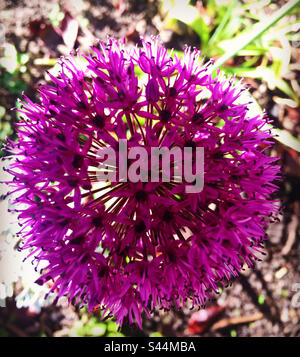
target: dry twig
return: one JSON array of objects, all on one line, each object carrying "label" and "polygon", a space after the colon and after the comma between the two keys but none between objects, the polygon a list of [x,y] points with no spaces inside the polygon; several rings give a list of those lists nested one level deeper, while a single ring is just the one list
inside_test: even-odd
[{"label": "dry twig", "polygon": [[220,329],[225,328],[229,326],[234,325],[244,324],[256,321],[262,319],[264,315],[260,311],[260,313],[253,314],[248,316],[244,316],[225,318],[220,320],[213,324],[213,326],[211,328],[212,332],[213,331]]}]

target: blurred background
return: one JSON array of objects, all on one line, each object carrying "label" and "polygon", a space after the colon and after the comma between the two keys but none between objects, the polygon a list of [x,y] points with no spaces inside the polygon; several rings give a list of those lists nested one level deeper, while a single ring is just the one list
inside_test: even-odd
[{"label": "blurred background", "polygon": [[[102,321],[100,312],[89,313],[75,306],[70,306],[62,299],[53,307],[51,298],[43,299],[47,289],[34,283],[38,276],[30,262],[21,263],[25,255],[17,250],[19,242],[16,233],[20,230],[13,214],[7,211],[10,204],[5,195],[6,187],[0,189],[0,336],[156,336],[300,336],[300,175],[300,114],[299,110],[300,78],[300,5],[296,6],[266,31],[253,37],[253,31],[285,6],[288,1],[216,0],[113,0],[109,1],[99,0],[0,0],[0,145],[6,137],[15,140],[14,124],[18,119],[18,113],[10,109],[19,105],[18,100],[24,91],[32,100],[37,100],[35,89],[38,84],[47,82],[46,70],[56,73],[56,60],[76,48],[85,53],[99,40],[106,40],[108,36],[126,39],[129,45],[138,45],[140,36],[159,35],[166,47],[175,49],[180,54],[185,44],[201,49],[203,56],[215,59],[223,71],[243,78],[258,106],[265,109],[273,122],[273,130],[277,135],[271,155],[280,156],[284,175],[277,196],[282,202],[283,211],[278,220],[270,227],[265,245],[266,254],[253,270],[246,269],[232,285],[220,292],[214,301],[210,301],[205,310],[190,310],[188,305],[180,311],[158,312],[151,319],[145,318],[142,331],[135,330],[125,324],[119,332],[113,320]],[[7,152],[1,150],[0,155],[5,159]],[[250,44],[243,46],[251,38]]]}]

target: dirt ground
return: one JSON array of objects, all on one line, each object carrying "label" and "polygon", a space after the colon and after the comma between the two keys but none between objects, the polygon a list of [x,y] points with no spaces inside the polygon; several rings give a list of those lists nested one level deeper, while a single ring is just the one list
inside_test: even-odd
[{"label": "dirt ground", "polygon": [[[282,158],[281,162],[284,175],[278,195],[282,202],[283,211],[279,221],[270,227],[265,245],[266,254],[253,270],[248,269],[215,299],[208,304],[215,317],[208,325],[200,325],[200,330],[189,328],[192,315],[197,320],[196,310],[191,310],[187,307],[181,311],[159,312],[151,319],[144,318],[144,330],[139,332],[125,325],[121,331],[127,336],[148,335],[158,330],[163,336],[300,336],[300,295],[300,267],[299,221],[300,211],[300,176],[299,155],[276,142],[274,149]],[[123,12],[122,1],[67,1],[60,1],[61,8],[65,8],[71,18],[83,19],[73,46],[83,51],[88,51],[89,46],[95,44],[96,39],[105,40],[108,35],[126,39],[131,43],[138,43],[139,35],[161,35],[167,46],[182,49],[185,43],[197,47],[197,37],[181,36],[161,30],[159,24],[158,5],[155,0],[134,0],[126,2],[127,8]],[[35,86],[44,80],[44,71],[51,66],[37,65],[37,59],[57,58],[68,53],[68,48],[61,37],[54,32],[48,19],[48,15],[53,9],[58,1],[50,0],[9,0],[0,2],[0,21],[3,25],[6,41],[14,44],[19,53],[29,53],[30,57],[27,63],[27,74],[19,74],[27,85],[26,94],[35,99]],[[9,298],[6,309],[0,309],[0,323],[6,330],[9,336],[39,336],[42,332],[49,336],[64,336],[76,321],[80,319],[80,311],[75,307],[69,307],[63,304],[43,308],[39,314],[33,315],[26,313],[26,309],[16,309],[13,298]],[[263,82],[251,79],[246,80],[259,103],[263,106],[279,128],[288,125],[292,134],[299,137],[300,128],[299,107],[293,110],[274,102],[273,98],[277,95],[276,91],[270,91]],[[14,106],[18,95],[10,92],[4,88],[0,88],[0,104],[8,109]],[[294,73],[295,78],[299,80],[299,71]],[[11,114],[10,120],[15,120],[15,114]],[[220,314],[214,314],[217,308]],[[11,315],[16,316],[11,322]],[[293,61],[298,61],[294,56]]]}]

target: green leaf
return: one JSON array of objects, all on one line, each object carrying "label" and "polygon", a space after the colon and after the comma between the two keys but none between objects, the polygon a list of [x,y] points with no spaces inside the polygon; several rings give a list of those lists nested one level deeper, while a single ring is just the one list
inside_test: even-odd
[{"label": "green leaf", "polygon": [[234,56],[241,50],[258,38],[267,30],[279,21],[284,16],[295,8],[300,4],[300,0],[291,0],[283,6],[270,17],[265,20],[259,22],[252,27],[251,31],[245,30],[242,34],[237,36],[236,38],[232,40],[232,46],[229,51],[226,52],[222,57],[217,60],[210,70],[213,71],[224,64],[226,61]]},{"label": "green leaf", "polygon": [[230,331],[230,336],[233,337],[237,337],[237,334],[236,329],[235,331],[234,329]]},{"label": "green leaf", "polygon": [[225,125],[225,121],[222,119],[220,119],[216,125],[216,127],[221,128]]},{"label": "green leaf", "polygon": [[214,44],[218,39],[220,35],[223,31],[230,18],[231,18],[232,12],[237,3],[237,0],[233,0],[231,4],[223,17],[221,22],[213,34],[208,42],[208,46],[210,46]]},{"label": "green leaf", "polygon": [[18,66],[19,66],[17,58],[18,54],[16,49],[15,46],[9,43],[5,43],[4,48],[4,55],[0,60],[0,66],[4,68],[7,72],[12,74],[13,73],[17,70]]},{"label": "green leaf", "polygon": [[[235,55],[240,56],[253,56],[257,55],[259,56],[264,54],[268,52],[268,49],[262,46],[256,45],[257,44],[252,44],[238,51]],[[237,41],[235,40],[224,40],[220,42],[219,42],[217,46],[224,52],[225,52],[229,49],[227,48],[231,48],[236,45],[234,44],[236,43],[232,41]]]},{"label": "green leaf", "polygon": [[254,48],[254,46],[248,46],[244,49],[239,51],[236,55],[239,56],[259,56],[267,53],[268,51],[269,50],[263,47],[258,47]]},{"label": "green leaf", "polygon": [[194,6],[188,5],[188,1],[184,0],[179,1],[175,1],[175,6],[171,8],[168,14],[167,19],[170,25],[170,20],[174,19],[178,20],[182,22],[191,28],[197,33],[200,38],[202,43],[204,46],[207,44],[209,36],[209,28],[199,14],[197,10]]},{"label": "green leaf", "polygon": [[0,126],[0,139],[1,141],[5,139],[7,136],[11,135],[13,131],[12,132],[11,124],[8,122],[4,122],[4,123],[2,122]]},{"label": "green leaf", "polygon": [[292,99],[298,104],[299,103],[299,99],[298,96],[292,89],[287,82],[280,78],[276,78],[275,81],[275,86]]},{"label": "green leaf", "polygon": [[253,65],[259,60],[259,56],[254,56],[250,59],[245,61],[241,64],[241,67],[245,68],[249,68]]},{"label": "green leaf", "polygon": [[280,142],[286,146],[298,152],[300,152],[300,140],[292,136],[287,130],[275,128],[272,126],[270,125],[266,127],[268,127],[271,129],[272,133],[276,135],[275,139],[279,142]]},{"label": "green leaf", "polygon": [[159,332],[154,332],[150,334],[149,337],[155,337],[153,338],[157,337],[155,338],[159,337],[157,338],[161,337],[165,337]]},{"label": "green leaf", "polygon": [[[283,129],[274,128],[273,125],[269,124],[265,124],[264,129],[268,129],[270,130],[272,135],[274,135],[274,139],[286,146],[298,152],[300,152],[300,140],[292,136],[287,130]],[[254,112],[259,113],[263,112],[260,106],[254,97],[252,97],[253,106],[255,107]]]},{"label": "green leaf", "polygon": [[54,66],[56,63],[58,59],[54,58],[38,58],[34,60],[34,65],[40,66],[38,65],[45,66]]},{"label": "green leaf", "polygon": [[107,330],[110,332],[117,332],[118,327],[117,326],[115,322],[111,321],[109,321],[107,325]]},{"label": "green leaf", "polygon": [[263,305],[265,301],[265,299],[264,295],[260,294],[258,297],[258,303],[261,305]]},{"label": "green leaf", "polygon": [[193,30],[197,33],[201,40],[201,47],[206,47],[209,39],[209,34],[210,32],[208,27],[202,18],[200,16],[195,19],[195,20],[188,24]]},{"label": "green leaf", "polygon": [[99,323],[95,324],[91,324],[87,330],[88,334],[92,336],[101,336],[105,335],[106,331],[106,324],[104,323]]},{"label": "green leaf", "polygon": [[0,106],[0,120],[3,118],[6,112],[6,110],[4,106]]},{"label": "green leaf", "polygon": [[226,66],[222,68],[226,73],[231,74],[236,74],[236,75],[241,77],[256,78],[261,78],[261,74],[259,70],[257,69],[260,67],[255,68],[251,67],[250,68],[238,67],[232,67]]},{"label": "green leaf", "polygon": [[124,334],[123,334],[119,332],[110,332],[112,333],[108,333],[107,336],[108,337],[124,337]]},{"label": "green leaf", "polygon": [[238,16],[231,18],[226,26],[222,32],[220,36],[221,41],[222,40],[231,39],[236,35],[241,32],[244,21],[244,20],[242,17]]},{"label": "green leaf", "polygon": [[29,61],[30,57],[28,53],[20,53],[19,55],[18,53],[17,59],[18,57],[18,61],[20,65],[24,65],[25,64]]},{"label": "green leaf", "polygon": [[273,67],[264,67],[260,66],[255,68],[233,67],[223,67],[223,69],[226,73],[235,74],[240,77],[260,79],[266,81],[269,89],[274,90],[276,87],[292,99],[298,104],[299,103],[299,99],[296,93],[292,89],[287,82],[277,76],[275,72]]}]

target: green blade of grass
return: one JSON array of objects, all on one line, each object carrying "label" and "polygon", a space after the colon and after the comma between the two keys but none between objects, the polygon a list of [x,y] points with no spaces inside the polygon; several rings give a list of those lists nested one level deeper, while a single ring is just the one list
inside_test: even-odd
[{"label": "green blade of grass", "polygon": [[219,36],[223,30],[227,23],[230,17],[231,17],[232,11],[236,5],[237,4],[237,0],[234,0],[228,8],[221,22],[213,34],[208,42],[208,46],[210,46],[216,42]]},{"label": "green blade of grass", "polygon": [[292,0],[287,3],[281,8],[273,14],[270,18],[265,21],[261,21],[253,26],[253,30],[249,33],[248,31],[243,33],[231,41],[233,45],[232,48],[216,61],[214,65],[211,67],[211,71],[213,71],[224,64],[227,60],[233,57],[238,52],[243,49],[252,42],[260,36],[267,30],[279,21],[284,16],[295,8],[300,4],[300,0]]},{"label": "green blade of grass", "polygon": [[299,103],[299,99],[296,93],[292,89],[286,81],[282,79],[275,75],[274,69],[271,67],[264,67],[258,66],[260,67],[223,67],[224,71],[229,74],[236,74],[238,77],[253,78],[262,80],[263,78],[267,83],[269,88],[277,88],[280,90],[292,99],[298,104]]},{"label": "green blade of grass", "polygon": [[298,96],[292,89],[287,82],[280,78],[276,78],[275,81],[275,86],[288,96],[293,99],[297,104],[299,100]]},{"label": "green blade of grass", "polygon": [[34,61],[34,65],[41,66],[54,66],[58,60],[57,58],[36,58]]},{"label": "green blade of grass", "polygon": [[[295,137],[291,134],[285,129],[282,129],[276,128],[271,124],[265,124],[264,129],[269,129],[274,136],[275,140],[281,143],[285,146],[290,148],[296,151],[296,152],[300,152],[300,140]],[[252,102],[254,106],[255,110],[254,111],[258,113],[262,112],[262,110],[260,106],[254,97],[252,97]]]},{"label": "green blade of grass", "polygon": [[267,127],[266,128],[270,129],[273,134],[276,135],[275,138],[277,141],[290,148],[298,152],[300,152],[300,140],[296,138],[287,131],[288,130],[275,128],[270,124],[269,124],[265,126]]}]

